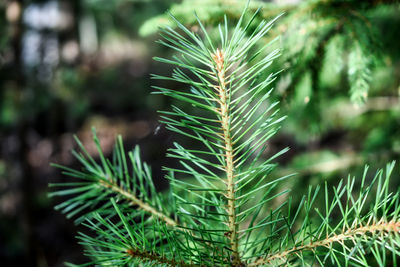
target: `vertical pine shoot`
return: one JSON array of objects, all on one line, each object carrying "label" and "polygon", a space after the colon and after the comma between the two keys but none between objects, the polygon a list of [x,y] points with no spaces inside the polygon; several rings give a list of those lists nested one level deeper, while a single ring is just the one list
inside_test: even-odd
[{"label": "vertical pine shoot", "polygon": [[[267,175],[273,167],[269,159],[262,162],[258,159],[265,149],[267,140],[276,133],[276,124],[283,119],[277,117],[276,103],[271,103],[268,99],[270,92],[269,86],[276,76],[272,74],[265,80],[259,79],[279,54],[279,50],[274,50],[269,53],[265,52],[270,43],[257,46],[272,26],[273,22],[262,21],[259,25],[252,25],[256,12],[246,24],[244,11],[232,33],[228,33],[228,19],[218,29],[218,41],[214,42],[203,24],[198,19],[200,33],[193,33],[175,19],[177,29],[168,28],[162,31],[162,44],[176,50],[178,55],[172,59],[156,58],[158,61],[177,66],[171,77],[162,77],[154,74],[155,79],[173,80],[190,86],[181,90],[156,87],[159,93],[193,105],[196,109],[189,112],[174,106],[172,111],[162,112],[164,122],[170,130],[186,136],[201,144],[201,148],[197,150],[189,150],[177,144],[170,151],[170,156],[180,159],[183,168],[176,170],[166,169],[177,174],[195,177],[196,181],[189,184],[172,176],[168,177],[174,186],[187,191],[184,197],[177,195],[179,199],[179,216],[185,225],[192,225],[192,235],[201,242],[195,245],[205,251],[203,256],[217,263],[239,266],[245,263],[246,247],[258,248],[260,241],[254,236],[250,238],[252,231],[260,231],[268,225],[257,216],[264,205],[275,198],[268,193],[262,194],[263,190],[274,185],[278,180],[268,182]],[[250,218],[253,222],[251,229],[246,227]],[[259,196],[256,205],[253,197]]]}]

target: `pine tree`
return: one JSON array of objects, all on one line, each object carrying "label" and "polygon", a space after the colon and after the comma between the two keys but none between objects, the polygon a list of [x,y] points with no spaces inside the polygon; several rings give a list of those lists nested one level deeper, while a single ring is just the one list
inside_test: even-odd
[{"label": "pine tree", "polygon": [[259,45],[278,17],[270,21],[255,21],[260,9],[246,19],[248,12],[245,8],[232,32],[228,31],[228,16],[215,32],[207,32],[206,28],[198,18],[199,33],[194,33],[172,16],[175,26],[163,29],[160,43],[177,51],[179,55],[170,59],[160,58],[156,60],[176,67],[170,77],[154,75],[153,79],[170,80],[184,84],[185,90],[156,87],[157,93],[176,99],[182,104],[161,112],[162,121],[168,129],[191,140],[194,146],[187,149],[176,142],[167,155],[180,162],[180,168],[164,167],[171,187],[167,193],[156,192],[150,167],[141,160],[139,147],[126,154],[121,137],[117,138],[113,157],[109,160],[103,155],[99,140],[94,131],[94,141],[98,148],[99,162],[95,161],[76,138],[81,151],[73,153],[82,165],[82,170],[55,165],[77,181],[50,186],[63,187],[49,195],[68,197],[56,208],[89,228],[89,233],[80,233],[78,237],[92,261],[85,265],[120,266],[151,266],[155,265],[176,266],[224,266],[349,265],[363,266],[396,264],[399,245],[400,218],[399,192],[389,192],[389,179],[395,163],[388,164],[385,170],[378,170],[370,182],[366,166],[362,179],[348,178],[332,189],[326,185],[310,189],[298,204],[294,205],[289,189],[282,189],[282,184],[294,175],[288,175],[272,180],[269,175],[275,168],[274,159],[285,153],[285,149],[267,159],[262,157],[270,139],[277,131],[282,120],[278,112],[278,103],[270,100],[271,91],[270,87],[278,73],[271,73],[265,78],[271,64],[281,54],[278,49],[267,52],[272,43]]}]

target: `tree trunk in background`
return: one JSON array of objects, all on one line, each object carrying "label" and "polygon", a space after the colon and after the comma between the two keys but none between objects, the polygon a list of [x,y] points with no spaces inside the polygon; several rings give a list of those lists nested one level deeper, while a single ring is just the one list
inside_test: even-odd
[{"label": "tree trunk in background", "polygon": [[19,16],[11,23],[10,27],[12,32],[12,36],[11,40],[14,51],[13,72],[15,76],[16,88],[18,90],[19,97],[18,102],[19,108],[22,112],[19,114],[18,121],[16,124],[16,133],[19,141],[18,154],[18,158],[21,178],[20,179],[20,184],[22,200],[21,222],[22,226],[26,254],[25,259],[25,266],[37,267],[37,247],[36,236],[34,228],[35,223],[34,214],[35,216],[34,193],[34,186],[32,172],[32,168],[30,165],[28,160],[29,146],[27,137],[31,123],[31,117],[24,113],[26,102],[26,81],[23,69],[22,47],[22,43],[24,28],[22,21],[22,16],[24,9],[24,5],[23,0],[18,0],[13,2],[14,5],[17,4],[20,10]]}]

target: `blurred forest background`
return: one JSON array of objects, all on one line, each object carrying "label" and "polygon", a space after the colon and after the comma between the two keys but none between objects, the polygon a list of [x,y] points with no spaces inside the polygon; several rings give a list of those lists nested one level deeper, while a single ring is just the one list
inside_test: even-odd
[{"label": "blurred forest background", "polygon": [[[116,134],[122,134],[128,150],[139,143],[144,159],[152,166],[157,185],[161,190],[167,186],[160,164],[175,164],[169,159],[165,159],[166,150],[176,138],[157,122],[157,109],[166,109],[172,101],[159,95],[149,95],[157,81],[150,80],[150,73],[171,74],[171,67],[152,61],[153,56],[172,57],[172,51],[158,44],[158,27],[169,25],[168,10],[195,32],[199,30],[195,22],[194,11],[213,30],[227,13],[233,26],[247,1],[240,0],[0,0],[0,266],[62,266],[65,261],[80,263],[86,260],[74,237],[79,228],[53,208],[56,203],[47,197],[49,183],[66,181],[59,171],[49,166],[50,162],[71,166],[79,166],[70,153],[76,146],[72,136],[76,133],[90,152],[96,153],[91,138],[90,127],[96,127],[105,153],[110,153]],[[356,175],[362,171],[364,164],[370,164],[372,169],[383,167],[386,162],[400,159],[400,5],[397,1],[379,0],[355,1],[316,0],[258,1],[250,2],[250,9],[264,8],[256,20],[272,18],[284,12],[264,42],[282,36],[274,45],[282,47],[282,55],[270,70],[276,71],[283,70],[275,84],[274,99],[281,101],[281,115],[288,115],[278,135],[274,137],[265,154],[269,155],[288,146],[291,151],[277,160],[281,164],[275,174],[298,172],[290,186],[295,188],[294,195],[299,196],[307,191],[306,184],[336,184],[349,173]],[[397,166],[394,176],[393,188],[398,187],[400,170]]]}]

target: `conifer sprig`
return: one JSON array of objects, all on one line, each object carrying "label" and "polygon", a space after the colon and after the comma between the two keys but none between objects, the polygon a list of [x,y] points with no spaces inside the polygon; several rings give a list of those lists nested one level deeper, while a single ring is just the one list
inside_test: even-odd
[{"label": "conifer sprig", "polygon": [[50,197],[58,196],[71,197],[55,207],[60,210],[70,218],[79,215],[75,222],[80,222],[85,219],[88,213],[95,211],[104,214],[115,213],[109,200],[112,196],[120,200],[120,205],[123,204],[128,207],[146,211],[147,214],[158,218],[169,225],[175,226],[177,222],[168,216],[172,207],[167,208],[163,202],[162,197],[156,190],[152,178],[150,167],[141,161],[139,147],[128,153],[129,161],[125,154],[121,136],[117,138],[112,162],[106,159],[100,146],[100,142],[95,131],[93,131],[94,141],[96,145],[98,154],[100,158],[100,163],[97,163],[87,151],[80,141],[75,137],[77,144],[82,152],[73,152],[74,156],[82,165],[82,170],[76,170],[55,164],[52,165],[63,170],[63,174],[73,177],[80,180],[76,182],[51,184],[50,187],[64,188],[49,194]]},{"label": "conifer sprig", "polygon": [[[289,231],[281,240],[284,246],[277,248],[247,266],[271,265],[276,266],[298,261],[304,264],[310,261],[317,262],[322,266],[330,264],[341,266],[351,264],[359,266],[385,266],[389,260],[395,263],[399,254],[400,240],[399,235],[400,231],[399,206],[399,192],[392,194],[389,190],[389,182],[395,163],[393,162],[386,166],[386,171],[380,170],[376,173],[369,185],[366,179],[368,167],[366,167],[361,181],[361,188],[354,192],[358,179],[349,177],[346,182],[342,181],[330,191],[325,183],[324,195],[325,211],[313,207],[319,193],[319,186],[314,191],[310,188],[308,195],[298,208],[296,214],[303,210],[306,218],[296,230],[296,218],[288,218]],[[372,253],[376,263],[372,263],[372,258],[366,257],[367,252]],[[392,256],[387,260],[387,251],[391,252]],[[315,212],[319,216],[310,216]],[[328,193],[333,191],[333,197]]]},{"label": "conifer sprig", "polygon": [[105,219],[96,212],[89,221],[89,218],[84,224],[97,235],[93,237],[87,235],[81,232],[79,237],[80,243],[86,247],[86,255],[97,259],[90,264],[99,264],[107,266],[124,266],[128,264],[140,264],[143,266],[154,266],[154,264],[163,264],[169,266],[195,266],[190,264],[186,264],[182,259],[182,254],[184,251],[179,244],[175,243],[173,235],[167,228],[168,224],[161,220],[141,221],[138,223],[123,214],[114,198],[110,200],[118,218],[123,223],[115,224],[109,219]]},{"label": "conifer sprig", "polygon": [[[247,33],[258,11],[245,23],[244,21],[244,12],[232,33],[228,33],[228,23],[226,17],[224,25],[219,27],[219,44],[214,44],[202,23],[198,21],[202,33],[196,34],[191,32],[175,19],[178,29],[187,34],[186,38],[176,30],[169,28],[162,31],[163,39],[161,43],[177,51],[179,55],[171,59],[156,58],[156,60],[177,66],[171,77],[152,76],[157,79],[166,79],[188,84],[192,90],[186,91],[156,87],[159,92],[204,110],[203,114],[184,112],[180,107],[174,107],[173,111],[163,112],[163,119],[169,129],[201,142],[204,150],[190,151],[177,144],[169,156],[181,159],[183,168],[179,170],[166,169],[173,172],[194,176],[199,183],[182,186],[180,181],[170,176],[171,183],[189,192],[178,204],[178,208],[185,211],[179,215],[188,224],[194,224],[194,218],[202,220],[201,228],[192,229],[197,238],[204,234],[203,227],[217,230],[198,247],[202,247],[212,245],[219,255],[211,255],[214,260],[218,258],[221,263],[230,262],[234,267],[243,263],[243,246],[249,246],[251,242],[247,236],[254,230],[261,230],[266,224],[254,225],[251,230],[242,229],[241,225],[250,217],[255,223],[259,210],[262,206],[273,199],[271,195],[259,193],[279,180],[266,182],[267,174],[273,167],[269,160],[258,162],[258,157],[265,149],[266,142],[276,131],[275,125],[283,118],[276,118],[276,103],[268,103],[270,92],[267,88],[276,76],[272,74],[265,80],[257,80],[279,54],[277,49],[265,55],[266,44],[260,49],[255,49],[257,43],[271,28],[274,20],[269,22],[263,21],[247,37]],[[250,207],[253,197],[259,194],[261,199],[256,207]],[[203,200],[208,205],[198,204],[192,199]],[[250,169],[246,169],[250,163],[254,167]],[[256,185],[249,191],[249,185]],[[182,200],[191,196],[189,201]],[[251,65],[257,58],[259,61]],[[216,172],[210,171],[212,167]]]},{"label": "conifer sprig", "polygon": [[[175,66],[171,77],[153,75],[154,79],[172,80],[183,84],[183,89],[156,87],[158,93],[174,98],[180,102],[169,111],[161,112],[162,120],[170,130],[186,137],[193,142],[193,148],[185,148],[176,142],[167,155],[177,159],[180,164],[178,168],[164,167],[171,186],[168,195],[156,192],[148,164],[142,163],[138,147],[128,154],[129,162],[119,136],[112,160],[105,159],[98,138],[94,136],[100,163],[93,159],[77,139],[82,152],[74,154],[84,168],[80,171],[60,166],[66,174],[81,181],[54,185],[68,188],[54,192],[50,195],[70,197],[56,207],[71,217],[80,215],[77,220],[92,230],[91,235],[82,232],[79,237],[86,250],[86,254],[94,260],[90,264],[108,266],[154,266],[265,266],[325,264],[368,266],[371,259],[383,266],[387,261],[387,251],[392,253],[391,261],[395,262],[398,255],[400,222],[399,193],[389,193],[389,178],[395,163],[388,164],[385,175],[379,170],[369,186],[365,170],[358,195],[355,190],[356,178],[349,179],[330,190],[325,186],[324,198],[325,210],[321,211],[317,203],[320,198],[320,188],[310,189],[297,207],[293,209],[288,189],[279,189],[278,184],[292,175],[271,179],[269,175],[276,165],[271,162],[286,151],[286,149],[266,159],[264,155],[268,140],[275,134],[283,118],[278,116],[277,105],[269,100],[271,92],[270,86],[276,75],[271,73],[267,79],[260,79],[280,52],[276,50],[266,53],[267,45],[258,46],[259,42],[271,28],[274,21],[253,24],[257,13],[246,19],[246,9],[231,33],[228,29],[228,19],[215,32],[207,32],[206,27],[198,20],[200,32],[194,33],[173,17],[177,27],[163,29],[161,43],[173,49],[178,53],[171,59],[156,58],[156,60]],[[195,108],[186,111],[187,103]]]}]

